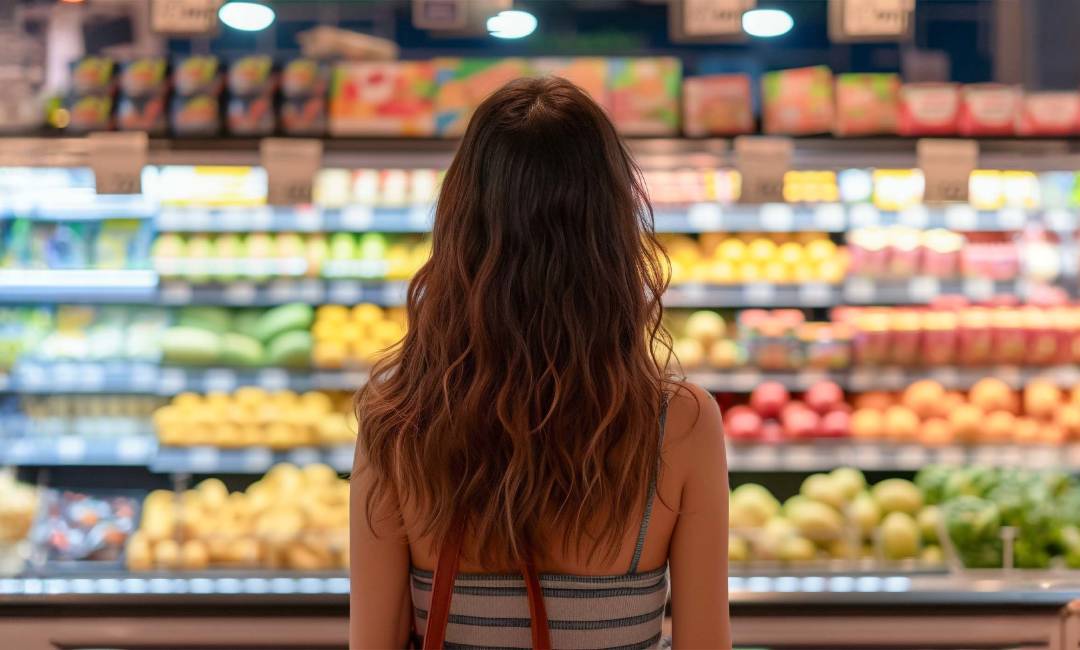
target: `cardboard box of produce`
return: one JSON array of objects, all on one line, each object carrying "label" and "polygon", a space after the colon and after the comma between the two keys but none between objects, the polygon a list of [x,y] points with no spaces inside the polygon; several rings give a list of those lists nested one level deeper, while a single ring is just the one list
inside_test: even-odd
[{"label": "cardboard box of produce", "polygon": [[681,64],[678,59],[670,57],[652,58],[620,58],[611,60],[611,114],[617,128],[623,135],[640,136],[656,136],[677,134],[679,124],[679,96],[681,85]]},{"label": "cardboard box of produce", "polygon": [[747,75],[739,74],[713,75],[686,78],[683,83],[683,131],[687,136],[734,135],[754,132],[754,124],[750,80]]},{"label": "cardboard box of produce", "polygon": [[856,136],[880,134],[896,134],[898,126],[900,79],[896,74],[837,74],[835,87],[836,113],[833,131],[837,136]]},{"label": "cardboard box of produce", "polygon": [[802,135],[828,132],[832,128],[834,112],[833,95],[833,78],[830,69],[824,65],[765,73],[762,78],[763,118],[763,128],[766,133],[777,134]]},{"label": "cardboard box of produce", "polygon": [[463,134],[476,107],[489,95],[509,81],[532,74],[531,63],[523,58],[438,58],[433,61],[437,84],[435,95],[435,133],[444,137],[457,137]]},{"label": "cardboard box of produce", "polygon": [[435,134],[435,67],[431,62],[421,61],[361,63],[341,63],[334,67],[331,86],[329,108],[329,127],[331,134],[341,136],[373,135],[378,136],[429,136]]}]

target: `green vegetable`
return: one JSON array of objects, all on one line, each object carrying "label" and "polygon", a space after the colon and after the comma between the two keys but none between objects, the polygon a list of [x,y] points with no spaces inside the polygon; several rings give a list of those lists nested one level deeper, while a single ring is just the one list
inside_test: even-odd
[{"label": "green vegetable", "polygon": [[270,342],[267,348],[267,360],[270,365],[283,366],[306,366],[310,362],[313,345],[312,335],[307,331],[291,331],[279,335]]},{"label": "green vegetable", "polygon": [[1001,515],[996,504],[990,501],[969,495],[956,497],[943,506],[943,514],[947,533],[964,563],[969,568],[983,568],[998,567],[1002,566]]},{"label": "green vegetable", "polygon": [[270,309],[261,316],[256,324],[253,333],[254,337],[265,343],[269,343],[273,339],[283,333],[295,330],[308,330],[314,320],[314,311],[311,306],[299,303],[292,303]]},{"label": "green vegetable", "polygon": [[232,331],[236,333],[255,338],[257,338],[255,331],[258,323],[264,312],[263,310],[255,309],[243,309],[234,312],[232,319]]},{"label": "green vegetable", "polygon": [[177,317],[177,326],[204,329],[218,334],[222,334],[230,330],[231,316],[229,311],[225,308],[206,306],[189,306],[181,309]]},{"label": "green vegetable", "polygon": [[914,477],[914,482],[923,494],[926,503],[932,505],[940,504],[944,499],[944,493],[945,485],[953,469],[943,465],[929,465],[920,470]]},{"label": "green vegetable", "polygon": [[258,340],[241,334],[227,333],[221,336],[221,359],[226,365],[252,367],[261,365],[264,361],[264,348]]},{"label": "green vegetable", "polygon": [[201,328],[185,327],[171,327],[162,335],[162,358],[165,364],[176,365],[208,365],[218,362],[221,346],[221,338],[213,332]]}]

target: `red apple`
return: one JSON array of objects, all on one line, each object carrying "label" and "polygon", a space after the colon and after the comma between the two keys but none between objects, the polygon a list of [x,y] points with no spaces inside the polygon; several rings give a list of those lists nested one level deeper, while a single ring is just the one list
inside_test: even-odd
[{"label": "red apple", "polygon": [[822,381],[813,385],[805,392],[804,399],[809,407],[819,414],[823,415],[831,410],[844,401],[844,395],[842,389],[835,382],[829,381]]},{"label": "red apple", "polygon": [[770,444],[779,444],[785,441],[785,437],[784,430],[779,422],[775,420],[768,420],[763,423],[761,430],[760,442]]},{"label": "red apple", "polygon": [[773,381],[768,381],[757,386],[752,392],[750,398],[750,406],[760,415],[765,418],[778,416],[790,399],[788,391],[783,384]]},{"label": "red apple", "polygon": [[821,421],[821,435],[825,437],[836,438],[850,436],[850,422],[851,416],[847,412],[839,410],[835,410],[824,415]]},{"label": "red apple", "polygon": [[761,433],[762,421],[759,415],[752,408],[745,406],[737,406],[727,411],[724,419],[727,436],[731,439],[738,441],[758,439]]},{"label": "red apple", "polygon": [[843,401],[833,406],[830,412],[841,412],[851,414],[854,410],[851,404],[847,401]]},{"label": "red apple", "polygon": [[785,433],[789,438],[798,439],[812,438],[818,435],[820,426],[820,416],[812,410],[802,405],[796,406],[792,404],[783,413],[781,421]]}]

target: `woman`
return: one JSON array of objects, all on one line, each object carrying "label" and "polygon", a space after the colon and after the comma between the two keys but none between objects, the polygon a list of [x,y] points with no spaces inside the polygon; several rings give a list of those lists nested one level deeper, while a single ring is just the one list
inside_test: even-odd
[{"label": "woman", "polygon": [[356,401],[360,427],[351,505],[351,648],[403,648],[415,632],[427,647],[499,647],[650,648],[659,646],[670,571],[674,645],[678,648],[730,648],[727,606],[727,481],[720,413],[711,395],[671,377],[669,337],[661,323],[666,271],[639,171],[601,108],[567,80],[549,78],[512,81],[478,107],[443,183],[436,210],[432,256],[411,282],[407,299],[409,334],[378,363]]}]

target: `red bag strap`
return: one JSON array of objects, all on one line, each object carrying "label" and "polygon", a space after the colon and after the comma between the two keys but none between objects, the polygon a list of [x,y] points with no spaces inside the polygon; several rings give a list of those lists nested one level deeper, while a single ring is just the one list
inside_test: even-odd
[{"label": "red bag strap", "polygon": [[[423,641],[423,650],[441,650],[444,645],[450,610],[450,604],[459,567],[463,538],[461,533],[449,535],[440,550],[433,580],[432,597],[428,612],[427,625]],[[531,557],[527,557],[521,567],[525,582],[531,622],[532,649],[537,650],[552,650],[547,614],[541,585]]]}]

